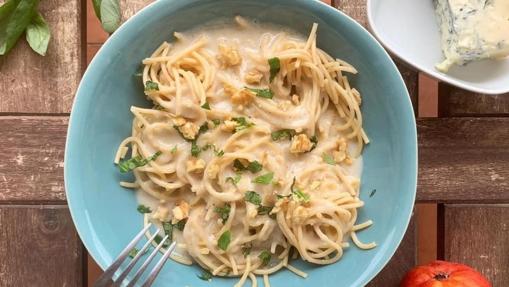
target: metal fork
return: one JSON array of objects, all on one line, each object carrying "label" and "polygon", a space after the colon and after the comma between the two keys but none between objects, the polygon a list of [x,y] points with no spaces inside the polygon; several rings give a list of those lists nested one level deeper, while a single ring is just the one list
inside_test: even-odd
[{"label": "metal fork", "polygon": [[[117,258],[105,271],[101,277],[95,282],[94,287],[102,287],[109,286],[115,272],[117,271],[131,251],[141,239],[146,231],[151,227],[151,224],[147,224],[134,238],[120,254]],[[141,257],[147,250],[158,234],[160,230],[159,228],[150,239],[143,246],[127,266],[120,276],[115,280],[111,286],[120,286]],[[162,257],[157,263],[149,274],[147,279],[142,285],[142,287],[147,287],[151,286],[168,258],[175,248],[177,242],[172,242]],[[134,275],[133,279],[128,283],[127,287],[132,287],[140,278],[152,260],[157,254],[168,238],[167,234],[152,252]]]}]

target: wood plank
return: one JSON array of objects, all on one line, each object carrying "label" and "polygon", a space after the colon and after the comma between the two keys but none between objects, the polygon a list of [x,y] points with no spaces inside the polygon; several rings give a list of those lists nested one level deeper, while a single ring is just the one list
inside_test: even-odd
[{"label": "wood plank", "polygon": [[419,81],[418,90],[419,91],[418,98],[418,117],[438,117],[438,81],[422,73],[419,73],[418,83]]},{"label": "wood plank", "polygon": [[416,263],[416,230],[415,215],[410,222],[408,229],[400,245],[395,254],[389,262],[384,268],[366,287],[389,286],[399,286],[400,281],[406,272],[412,268]]},{"label": "wood plank", "polygon": [[83,247],[74,228],[67,206],[0,206],[0,255],[0,286],[83,286]]},{"label": "wood plank", "polygon": [[482,115],[489,116],[509,116],[509,94],[493,95],[479,94],[470,92],[441,83],[439,87],[440,95],[440,116],[478,116]]},{"label": "wood plank", "polygon": [[1,98],[0,105],[0,112],[45,113],[66,113],[70,111],[75,92],[79,83],[84,66],[85,52],[83,45],[81,13],[82,9],[81,0],[47,0],[39,5],[39,9],[49,24],[52,36],[46,56],[42,57],[32,51],[26,42],[23,35],[8,55],[0,58],[0,73],[2,79],[0,83]]},{"label": "wood plank", "polygon": [[502,202],[509,202],[509,118],[443,118],[433,119],[418,119],[419,145],[419,185],[417,199],[421,201],[448,202],[452,201],[461,202],[477,202],[481,201]]},{"label": "wood plank", "polygon": [[0,144],[3,148],[4,156],[0,164],[0,201],[65,201],[65,195],[63,181],[63,166],[64,150],[68,118],[64,117],[49,116],[33,117],[26,116],[18,117],[5,116],[0,118]]},{"label": "wood plank", "polygon": [[444,240],[445,254],[445,259],[466,264],[476,269],[486,276],[495,287],[502,286],[509,286],[509,205],[445,205],[444,213],[445,215],[445,236]]}]

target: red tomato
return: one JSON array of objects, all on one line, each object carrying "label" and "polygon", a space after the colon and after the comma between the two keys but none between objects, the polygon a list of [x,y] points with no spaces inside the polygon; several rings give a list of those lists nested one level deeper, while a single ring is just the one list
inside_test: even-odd
[{"label": "red tomato", "polygon": [[461,264],[442,261],[434,261],[432,263],[414,268],[407,273],[401,282],[400,287],[492,287],[491,283],[477,271],[468,266]]}]

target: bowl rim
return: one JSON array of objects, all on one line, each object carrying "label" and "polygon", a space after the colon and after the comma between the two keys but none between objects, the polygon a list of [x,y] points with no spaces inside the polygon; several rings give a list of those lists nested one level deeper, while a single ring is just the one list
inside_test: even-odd
[{"label": "bowl rim", "polygon": [[[70,167],[67,160],[70,156],[71,145],[70,140],[72,136],[73,124],[78,121],[77,110],[79,110],[79,102],[84,99],[83,93],[83,81],[92,70],[88,68],[95,66],[100,54],[107,50],[109,45],[116,40],[125,28],[132,25],[138,19],[156,10],[156,7],[164,7],[164,5],[170,5],[179,0],[162,0],[152,2],[141,9],[131,17],[124,22],[105,42],[88,65],[82,77],[74,98],[68,124],[64,156],[64,183],[66,199],[73,223],[80,238],[88,253],[103,271],[108,267],[99,259],[100,253],[90,252],[93,242],[84,240],[86,231],[84,226],[77,223],[80,221],[77,214],[73,207],[76,207],[71,190]],[[412,152],[415,156],[415,163],[411,171],[409,184],[412,188],[407,192],[411,192],[411,204],[407,206],[409,210],[404,221],[403,231],[391,242],[392,251],[385,252],[385,257],[373,270],[370,274],[364,277],[364,281],[360,281],[362,286],[366,285],[376,277],[394,256],[400,245],[408,229],[410,220],[412,217],[416,196],[418,175],[418,150],[416,121],[415,116],[411,116],[409,125],[411,129],[408,140],[415,144]],[[381,52],[386,57],[403,89],[405,105],[413,112],[413,107],[406,84],[394,61],[389,54],[375,37],[362,25],[344,12],[319,0],[303,0],[295,3],[310,3],[308,5],[317,5],[325,8],[328,15],[334,15],[334,17],[343,17],[353,25],[362,30],[371,41]]]},{"label": "bowl rim", "polygon": [[509,92],[509,85],[505,88],[494,89],[478,87],[471,85],[469,85],[467,81],[460,81],[452,77],[445,73],[442,73],[433,69],[429,69],[428,67],[414,63],[410,57],[405,57],[389,44],[381,34],[374,19],[374,3],[378,0],[367,0],[366,8],[367,10],[367,17],[369,30],[371,30],[373,35],[383,46],[387,50],[393,55],[407,64],[425,74],[435,79],[440,80],[452,85],[472,92],[491,95],[497,95],[507,93]]}]

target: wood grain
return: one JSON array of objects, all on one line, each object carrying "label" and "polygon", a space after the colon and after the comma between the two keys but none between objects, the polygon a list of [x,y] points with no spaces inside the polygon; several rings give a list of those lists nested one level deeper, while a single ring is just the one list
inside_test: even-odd
[{"label": "wood grain", "polygon": [[395,254],[389,262],[379,274],[367,285],[368,287],[391,286],[399,286],[400,281],[406,272],[412,268],[416,263],[416,232],[415,215],[410,222],[406,233],[400,245]]},{"label": "wood grain", "polygon": [[68,117],[52,117],[48,116],[32,117],[17,117],[5,116],[0,118],[0,144],[3,148],[3,158],[0,162],[0,201],[60,201],[65,200],[65,195],[63,181],[63,164],[65,140],[68,121]]},{"label": "wood grain", "polygon": [[509,286],[509,205],[456,205],[445,205],[444,213],[445,217],[445,236],[444,240],[445,254],[445,259],[466,264],[471,266],[478,270],[488,278],[495,287]]},{"label": "wood grain", "polygon": [[418,119],[419,155],[419,185],[417,199],[421,201],[448,202],[454,201],[459,202],[509,202],[509,118],[439,118],[435,119]]},{"label": "wood grain", "polygon": [[68,209],[64,206],[0,206],[0,255],[0,286],[29,286],[33,287],[62,286],[83,286],[83,247],[74,228]]},{"label": "wood grain", "polygon": [[470,92],[444,84],[439,85],[440,116],[466,116],[479,115],[481,114],[487,116],[509,116],[509,94],[493,95],[479,94]]},{"label": "wood grain", "polygon": [[52,37],[49,44],[47,55],[43,57],[32,51],[26,42],[23,35],[16,45],[6,57],[0,57],[0,88],[2,92],[0,104],[0,112],[45,113],[67,113],[71,110],[72,101],[84,68],[84,52],[81,26],[82,22],[81,17],[82,9],[80,0],[50,0],[41,2],[39,9],[49,24]]}]

